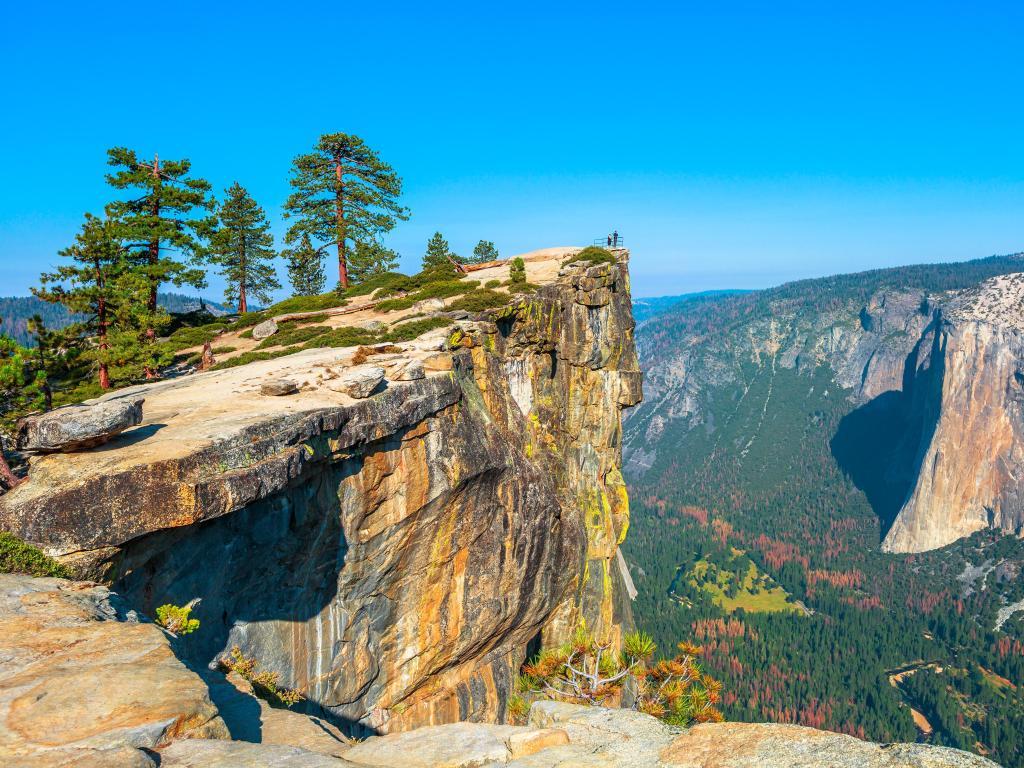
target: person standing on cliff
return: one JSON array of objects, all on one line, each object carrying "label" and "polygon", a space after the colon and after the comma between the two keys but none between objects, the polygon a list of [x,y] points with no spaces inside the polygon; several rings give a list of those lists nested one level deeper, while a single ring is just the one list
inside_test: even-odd
[{"label": "person standing on cliff", "polygon": [[613,247],[618,247],[619,235],[616,229],[613,233],[612,238],[612,243]]}]

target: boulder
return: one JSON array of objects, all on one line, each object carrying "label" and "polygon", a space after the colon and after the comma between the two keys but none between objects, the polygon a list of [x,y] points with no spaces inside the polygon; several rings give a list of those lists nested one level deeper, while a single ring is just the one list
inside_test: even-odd
[{"label": "boulder", "polygon": [[372,332],[376,332],[384,330],[387,326],[387,324],[379,320],[366,320],[357,324],[357,327]]},{"label": "boulder", "polygon": [[69,452],[100,445],[121,432],[142,422],[142,398],[130,399],[114,399],[90,405],[84,404],[69,406],[42,414],[26,417],[18,422],[16,442],[18,449],[36,453]]},{"label": "boulder", "polygon": [[137,766],[152,764],[139,749],[154,749],[180,737],[228,738],[228,732],[201,679],[177,660],[163,631],[153,624],[138,623],[117,596],[100,586],[57,579],[0,574],[0,723],[0,765]]},{"label": "boulder", "polygon": [[279,328],[275,320],[272,318],[255,325],[252,330],[252,338],[256,340],[262,340],[268,338],[276,333]]},{"label": "boulder", "polygon": [[261,394],[271,396],[287,396],[298,392],[298,386],[294,381],[287,379],[272,379],[261,384],[260,391]]},{"label": "boulder", "polygon": [[342,759],[309,751],[294,747],[251,742],[191,739],[175,742],[160,753],[160,768],[355,768],[352,763]]},{"label": "boulder", "polygon": [[345,753],[345,759],[357,764],[382,768],[473,768],[481,766],[506,764],[509,760],[530,755],[550,747],[566,745],[570,742],[564,730],[552,729],[543,730],[517,726],[461,722],[444,725],[423,727],[412,731],[371,738],[357,745]]},{"label": "boulder", "polygon": [[359,365],[342,371],[337,378],[326,381],[325,386],[329,389],[343,393],[357,399],[365,398],[371,395],[385,378],[385,372],[382,367],[371,365]]},{"label": "boulder", "polygon": [[453,357],[450,353],[440,352],[431,355],[423,360],[423,364],[425,371],[449,371],[453,370],[454,361]]},{"label": "boulder", "polygon": [[382,363],[385,370],[385,374],[388,379],[394,381],[411,381],[421,379],[425,377],[425,373],[424,364],[419,360],[411,358],[399,357],[398,358]]}]

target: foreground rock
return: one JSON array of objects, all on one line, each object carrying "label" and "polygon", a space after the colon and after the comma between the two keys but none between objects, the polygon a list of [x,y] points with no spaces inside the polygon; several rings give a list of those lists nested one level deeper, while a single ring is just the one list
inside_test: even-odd
[{"label": "foreground rock", "polygon": [[199,677],[176,660],[161,629],[152,624],[133,623],[120,600],[105,588],[66,581],[0,574],[0,765],[146,766],[149,759],[138,748],[154,749],[182,737],[228,738],[228,732]]},{"label": "foreground rock", "polygon": [[19,450],[41,453],[76,451],[101,445],[123,431],[141,423],[143,419],[142,398],[100,402],[93,405],[72,405],[42,414],[26,417],[18,422],[16,441]]},{"label": "foreground rock", "polygon": [[252,338],[256,340],[262,340],[270,337],[279,331],[279,327],[275,320],[271,318],[254,326],[252,330]]},{"label": "foreground rock", "polygon": [[354,763],[295,747],[230,741],[215,741],[198,739],[176,742],[160,753],[160,768],[356,768]]}]

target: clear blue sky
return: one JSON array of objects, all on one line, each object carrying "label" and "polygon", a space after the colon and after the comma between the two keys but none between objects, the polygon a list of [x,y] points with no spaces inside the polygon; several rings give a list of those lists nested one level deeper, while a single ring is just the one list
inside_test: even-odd
[{"label": "clear blue sky", "polygon": [[[632,248],[635,294],[658,295],[721,287],[761,287],[790,279],[902,263],[968,258],[1024,250],[1024,45],[1024,3],[513,3],[201,3],[17,3],[6,8],[0,32],[4,116],[0,123],[0,295],[24,294],[76,231],[83,211],[99,212],[110,194],[103,181],[105,148],[118,144],[170,158],[188,157],[219,192],[236,179],[269,211],[279,236],[289,161],[327,131],[358,133],[401,173],[412,218],[388,237],[407,269],[415,268],[429,234],[440,229],[463,254],[480,238],[493,239],[505,255],[550,245],[582,244],[617,227]],[[223,285],[215,279],[206,295],[218,299]]]}]

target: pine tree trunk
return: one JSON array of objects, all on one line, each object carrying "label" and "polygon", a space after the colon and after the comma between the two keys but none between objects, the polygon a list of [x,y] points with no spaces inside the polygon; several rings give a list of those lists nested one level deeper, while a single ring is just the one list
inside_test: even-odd
[{"label": "pine tree trunk", "polygon": [[344,218],[344,187],[342,181],[342,167],[339,161],[336,166],[337,189],[336,194],[336,217],[338,236],[337,250],[338,254],[339,282],[343,289],[347,289],[349,285],[347,270],[346,251],[345,247],[346,233]]},{"label": "pine tree trunk", "polygon": [[247,304],[246,289],[244,281],[240,283],[239,292],[238,310],[241,315],[247,312]]},{"label": "pine tree trunk", "polygon": [[[98,344],[101,356],[109,349],[106,297],[102,292],[105,286],[99,261],[97,259],[95,269],[96,281],[101,293],[98,299],[97,314]],[[99,363],[99,382],[102,390],[107,390],[111,388],[107,362],[104,360]]]},{"label": "pine tree trunk", "polygon": [[[154,197],[152,209],[154,220],[158,220],[160,213],[160,205],[159,198],[156,193],[156,189],[159,185],[159,162],[158,155],[154,155],[153,174],[157,181],[153,193]],[[148,308],[151,320],[156,315],[159,282],[156,278],[152,276],[151,281]],[[148,259],[151,266],[155,267],[159,261],[159,238],[150,241]],[[146,337],[149,342],[155,342],[155,331],[151,322],[146,331]],[[155,379],[155,373],[150,365],[145,365],[144,370],[145,379]]]}]

